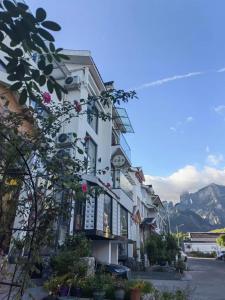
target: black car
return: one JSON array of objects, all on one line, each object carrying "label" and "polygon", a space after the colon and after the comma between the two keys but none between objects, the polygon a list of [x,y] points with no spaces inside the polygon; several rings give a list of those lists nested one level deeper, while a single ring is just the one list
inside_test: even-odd
[{"label": "black car", "polygon": [[130,277],[130,269],[127,267],[122,265],[114,264],[99,264],[101,263],[97,264],[97,271],[100,270],[102,271],[110,274],[117,277],[129,279]]}]

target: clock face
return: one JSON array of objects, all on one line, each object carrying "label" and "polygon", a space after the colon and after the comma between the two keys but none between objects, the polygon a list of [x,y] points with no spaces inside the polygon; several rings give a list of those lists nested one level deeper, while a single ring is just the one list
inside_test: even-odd
[{"label": "clock face", "polygon": [[118,155],[114,156],[114,157],[112,161],[113,165],[116,167],[122,167],[125,163],[125,159],[123,155]]}]

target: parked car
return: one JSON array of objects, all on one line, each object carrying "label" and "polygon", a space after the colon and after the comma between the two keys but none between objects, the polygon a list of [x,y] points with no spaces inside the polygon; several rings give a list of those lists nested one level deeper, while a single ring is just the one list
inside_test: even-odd
[{"label": "parked car", "polygon": [[187,256],[187,255],[184,251],[180,250],[180,259],[185,262],[186,262],[188,257]]},{"label": "parked car", "polygon": [[225,262],[225,251],[222,251],[218,253],[216,259],[220,260],[224,260]]},{"label": "parked car", "polygon": [[117,277],[129,279],[130,277],[130,268],[127,267],[122,265],[112,264],[104,264],[98,263],[97,266],[97,271],[100,270],[102,271],[110,274]]}]

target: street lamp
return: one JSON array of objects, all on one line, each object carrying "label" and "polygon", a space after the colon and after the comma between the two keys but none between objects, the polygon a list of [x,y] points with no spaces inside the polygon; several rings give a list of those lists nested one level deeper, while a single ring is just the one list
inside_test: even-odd
[{"label": "street lamp", "polygon": [[184,224],[179,224],[181,225],[176,225],[177,232],[178,244],[178,248],[180,245],[179,236],[179,232],[178,228],[184,226]]}]

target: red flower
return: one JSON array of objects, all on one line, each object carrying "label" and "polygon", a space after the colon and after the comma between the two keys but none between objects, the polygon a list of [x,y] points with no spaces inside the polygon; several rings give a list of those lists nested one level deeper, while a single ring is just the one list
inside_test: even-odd
[{"label": "red flower", "polygon": [[51,96],[48,92],[44,92],[42,95],[43,99],[43,101],[45,104],[49,104],[51,101]]},{"label": "red flower", "polygon": [[81,185],[82,191],[83,193],[87,193],[87,183],[85,182],[84,181]]},{"label": "red flower", "polygon": [[75,110],[77,113],[81,112],[82,108],[81,104],[76,100],[74,102],[74,106]]}]

